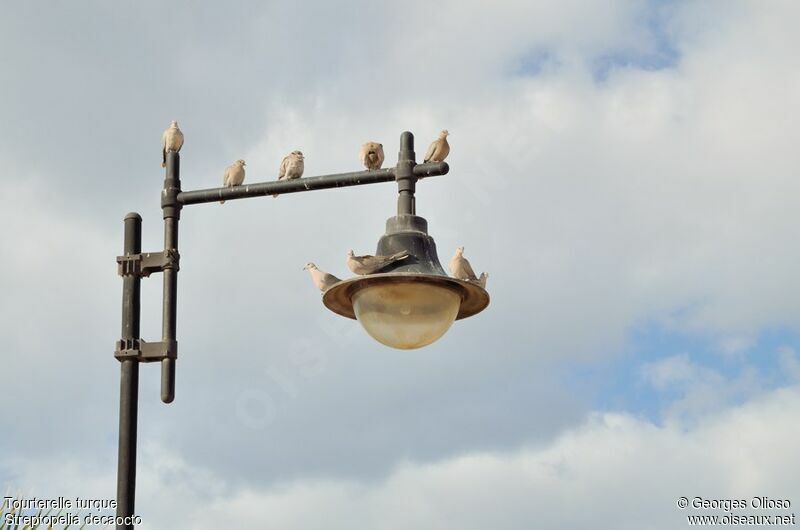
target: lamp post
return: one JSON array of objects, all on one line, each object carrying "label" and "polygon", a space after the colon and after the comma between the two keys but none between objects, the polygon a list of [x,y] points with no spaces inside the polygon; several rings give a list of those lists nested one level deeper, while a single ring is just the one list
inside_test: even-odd
[{"label": "lamp post", "polygon": [[[399,185],[397,215],[387,220],[386,233],[378,243],[377,255],[388,255],[401,251],[408,252],[408,258],[388,265],[376,273],[337,282],[323,293],[323,303],[331,310],[343,316],[358,320],[373,338],[391,347],[406,349],[422,347],[440,338],[455,320],[471,316],[483,310],[489,303],[488,293],[478,284],[448,277],[439,262],[434,241],[427,233],[427,220],[416,215],[415,200],[416,181],[422,178],[447,174],[450,168],[446,162],[416,164],[413,135],[409,132],[401,134],[398,164],[392,168],[243,185],[235,187],[182,191],[180,179],[180,158],[177,152],[166,153],[166,173],[161,201],[164,224],[164,251],[144,254],[141,250],[141,215],[132,212],[124,218],[124,254],[117,257],[118,271],[123,278],[122,327],[115,354],[121,366],[116,529],[133,529],[135,495],[139,362],[161,362],[161,398],[164,403],[173,402],[175,395],[175,368],[177,356],[177,275],[179,270],[178,227],[182,208],[187,205],[394,181]],[[160,342],[146,342],[140,338],[140,280],[157,272],[163,273],[162,337]]]}]

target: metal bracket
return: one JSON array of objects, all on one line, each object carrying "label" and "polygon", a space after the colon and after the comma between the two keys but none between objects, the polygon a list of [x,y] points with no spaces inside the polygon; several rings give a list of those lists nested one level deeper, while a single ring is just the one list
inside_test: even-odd
[{"label": "metal bracket", "polygon": [[162,272],[167,269],[179,270],[180,255],[176,249],[168,249],[161,252],[135,254],[122,256],[118,256],[116,260],[118,264],[118,274],[123,277],[130,275],[141,277],[148,277],[155,272]]},{"label": "metal bracket", "polygon": [[136,360],[139,362],[158,362],[165,359],[177,359],[178,346],[177,341],[157,342],[148,343],[142,339],[122,339],[117,341],[116,348],[114,355],[119,361],[130,360]]}]

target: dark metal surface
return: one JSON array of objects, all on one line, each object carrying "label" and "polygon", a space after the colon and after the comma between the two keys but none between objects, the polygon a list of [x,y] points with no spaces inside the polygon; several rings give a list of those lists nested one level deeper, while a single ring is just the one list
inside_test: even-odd
[{"label": "dark metal surface", "polygon": [[382,269],[380,273],[356,277],[342,281],[334,285],[323,294],[323,303],[333,312],[349,318],[356,319],[351,299],[357,291],[371,285],[390,283],[407,283],[420,282],[430,285],[436,285],[456,290],[461,297],[461,304],[456,319],[463,319],[478,313],[487,307],[490,301],[488,292],[478,284],[449,277],[444,270],[439,261],[434,240],[427,232],[427,221],[419,216],[406,214],[389,218],[386,223],[386,234],[379,240],[376,254],[383,256],[407,250],[409,258],[394,262]]},{"label": "dark metal surface", "polygon": [[168,268],[175,268],[179,267],[179,255],[176,251],[170,250],[160,252],[135,254],[130,256],[117,256],[118,270],[119,276],[135,275],[142,277],[149,277],[152,273],[161,272]]},{"label": "dark metal surface", "polygon": [[[138,410],[139,365],[137,359],[126,359],[121,362],[119,430],[117,488],[117,505],[116,516],[127,517],[134,515],[135,499],[137,426]],[[140,277],[136,275],[123,276],[122,314],[121,341],[138,340],[140,332]],[[131,212],[124,219],[124,256],[130,256],[141,253],[141,215]],[[132,529],[134,525],[117,525],[118,530]]]},{"label": "dark metal surface", "polygon": [[[178,255],[178,226],[182,205],[177,198],[181,191],[180,174],[180,158],[178,152],[167,152],[166,175],[162,197],[162,208],[164,223],[164,253]],[[177,305],[177,278],[179,267],[175,264],[167,264],[163,271],[162,338],[162,342],[166,344],[176,343]],[[161,398],[164,403],[171,403],[175,396],[175,380],[176,358],[168,357],[161,361]]]},{"label": "dark metal surface", "polygon": [[398,216],[403,215],[415,215],[415,189],[417,177],[415,176],[414,171],[416,165],[414,149],[414,138],[412,133],[406,131],[402,133],[400,141],[400,149],[398,155],[398,162],[396,172],[396,179],[398,186],[398,203],[397,212]]},{"label": "dark metal surface", "polygon": [[475,283],[456,279],[445,276],[413,273],[380,273],[366,276],[360,276],[342,281],[334,285],[323,293],[323,303],[330,310],[346,318],[356,319],[352,303],[352,297],[358,291],[368,286],[379,284],[394,283],[421,283],[453,289],[459,293],[462,299],[456,321],[477,314],[489,305],[490,299],[487,291]]},{"label": "dark metal surface", "polygon": [[380,272],[407,272],[423,274],[447,276],[439,261],[434,240],[427,232],[427,222],[424,218],[413,215],[399,215],[386,220],[386,234],[379,239],[376,255],[389,255],[402,251],[406,251],[411,255],[407,259],[395,262],[383,268]]},{"label": "dark metal surface", "polygon": [[177,359],[177,341],[165,342],[147,342],[142,339],[123,339],[118,342],[114,357],[121,361],[130,359],[142,362],[159,362],[165,359]]},{"label": "dark metal surface", "polygon": [[[172,402],[175,395],[175,362],[177,355],[176,325],[177,321],[177,274],[179,269],[178,230],[181,209],[185,205],[249,198],[396,181],[398,186],[398,216],[387,220],[387,233],[379,242],[378,253],[382,255],[408,249],[412,257],[385,268],[393,272],[355,278],[341,282],[325,293],[323,299],[329,309],[353,319],[351,296],[354,291],[376,281],[405,282],[411,281],[442,285],[461,293],[462,303],[458,318],[464,318],[478,312],[488,305],[488,293],[477,285],[447,277],[438,260],[433,239],[427,235],[427,222],[415,214],[415,190],[417,179],[447,174],[450,168],[446,162],[416,164],[413,134],[405,131],[401,136],[398,166],[374,171],[364,171],[318,176],[287,181],[271,181],[228,188],[224,187],[181,192],[179,154],[174,152],[166,153],[166,174],[161,201],[164,224],[164,252],[141,254],[141,216],[132,213],[125,216],[125,240],[124,255],[118,258],[120,274],[123,278],[122,333],[115,354],[121,365],[119,450],[117,492],[117,517],[130,517],[134,515],[139,362],[161,361],[161,399],[166,403]],[[149,343],[140,338],[140,280],[154,272],[163,272],[162,341]],[[132,529],[133,525],[117,525],[117,529]]]},{"label": "dark metal surface", "polygon": [[386,221],[386,233],[378,242],[376,255],[385,256],[405,251],[409,254],[409,258],[389,264],[378,273],[344,280],[334,285],[323,294],[323,303],[332,311],[345,317],[356,319],[352,303],[352,296],[361,289],[371,285],[391,283],[421,283],[446,287],[457,291],[462,298],[457,319],[469,317],[481,311],[488,306],[490,300],[487,291],[476,283],[450,278],[446,273],[440,263],[433,238],[427,232],[428,227],[426,219],[415,215],[416,209],[415,199],[416,169],[424,165],[415,164],[414,137],[410,132],[404,132],[401,137],[396,176],[398,187],[398,215]]},{"label": "dark metal surface", "polygon": [[[345,187],[395,181],[396,168],[386,168],[373,171],[365,171],[319,176],[283,181],[262,182],[227,188],[224,187],[180,192],[176,199],[183,205],[216,202],[223,200],[227,201],[237,199],[266,196],[274,194],[285,194],[325,189]],[[416,165],[413,169],[414,175],[417,179],[447,174],[450,166],[445,162]]]}]

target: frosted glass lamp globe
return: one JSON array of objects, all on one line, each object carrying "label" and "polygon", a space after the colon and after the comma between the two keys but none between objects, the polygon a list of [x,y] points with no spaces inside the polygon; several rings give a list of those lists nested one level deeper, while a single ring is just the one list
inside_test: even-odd
[{"label": "frosted glass lamp globe", "polygon": [[433,343],[446,333],[458,315],[462,297],[456,290],[441,286],[418,282],[393,282],[366,286],[352,294],[353,310],[357,319],[370,336],[384,345],[399,349],[416,349]]}]

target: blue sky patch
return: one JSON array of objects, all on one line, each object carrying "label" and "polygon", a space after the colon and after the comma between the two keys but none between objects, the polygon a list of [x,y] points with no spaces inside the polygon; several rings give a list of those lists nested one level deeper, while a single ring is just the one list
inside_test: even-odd
[{"label": "blue sky patch", "polygon": [[595,80],[599,82],[605,81],[614,70],[623,69],[634,69],[652,71],[674,68],[680,60],[680,54],[673,39],[669,34],[668,27],[670,12],[673,1],[659,1],[655,0],[650,2],[649,8],[645,13],[640,22],[641,26],[645,29],[649,41],[647,46],[629,49],[613,50],[596,56],[591,62],[592,73]]},{"label": "blue sky patch", "polygon": [[[635,332],[626,351],[609,362],[592,365],[574,365],[567,368],[565,377],[567,385],[580,390],[593,409],[627,412],[656,423],[661,423],[667,410],[678,401],[683,399],[699,385],[717,385],[725,391],[728,404],[738,404],[754,393],[775,389],[792,383],[795,375],[785,370],[786,357],[800,349],[800,335],[789,330],[781,329],[764,331],[740,352],[731,354],[723,351],[720,337],[680,333],[651,323]],[[647,377],[648,369],[670,358],[678,362],[688,362],[696,372],[696,379],[655,386]]]}]

